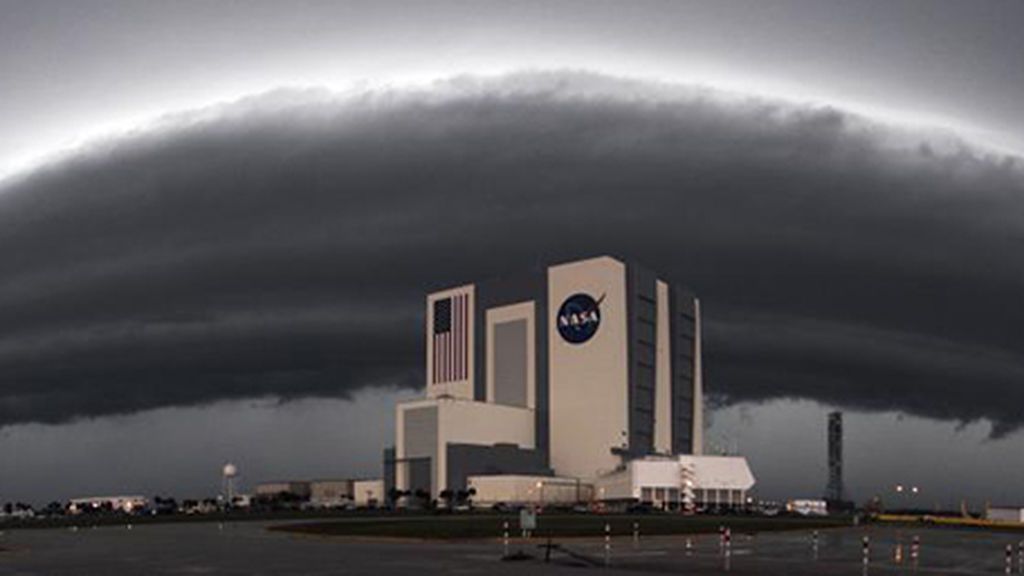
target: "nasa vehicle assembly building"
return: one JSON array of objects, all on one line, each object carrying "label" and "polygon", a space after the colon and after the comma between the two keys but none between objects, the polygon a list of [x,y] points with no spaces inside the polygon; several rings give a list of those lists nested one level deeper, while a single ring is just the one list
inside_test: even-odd
[{"label": "nasa vehicle assembly building", "polygon": [[[654,500],[663,505],[678,504],[687,495],[700,494],[721,504],[743,498],[754,482],[743,458],[722,456],[703,457],[702,385],[700,301],[691,293],[640,266],[606,256],[551,266],[531,274],[463,285],[429,294],[426,303],[426,397],[396,405],[396,446],[385,454],[385,479],[399,491],[432,495],[474,487],[479,501],[501,498],[479,493],[483,487],[518,483],[536,488],[542,501],[544,484],[586,483],[586,490],[571,492],[603,499]],[[725,470],[732,470],[726,501],[717,487],[693,485],[700,478],[720,478]],[[645,478],[658,478],[654,486],[645,485]]]}]

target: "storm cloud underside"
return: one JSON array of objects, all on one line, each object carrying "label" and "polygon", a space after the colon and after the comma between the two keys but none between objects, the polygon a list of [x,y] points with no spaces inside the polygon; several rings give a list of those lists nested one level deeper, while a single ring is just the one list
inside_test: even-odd
[{"label": "storm cloud underside", "polygon": [[955,139],[888,128],[834,109],[750,99],[695,88],[675,87],[569,72],[482,79],[459,78],[418,89],[355,92],[281,91],[165,120],[160,126],[98,144],[2,185],[0,206],[0,424],[47,422],[244,397],[346,396],[363,387],[421,385],[423,296],[431,289],[583,256],[609,253],[634,258],[693,288],[703,298],[707,387],[724,403],[801,397],[852,408],[889,410],[958,421],[990,419],[996,436],[1024,425],[1020,403],[1007,401],[1024,380],[1022,345],[1024,269],[1024,172],[1020,159],[990,154]]}]

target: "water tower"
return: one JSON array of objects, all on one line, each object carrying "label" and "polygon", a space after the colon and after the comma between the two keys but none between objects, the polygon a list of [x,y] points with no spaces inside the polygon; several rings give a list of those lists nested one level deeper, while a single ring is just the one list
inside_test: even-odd
[{"label": "water tower", "polygon": [[237,466],[230,462],[225,464],[222,470],[223,484],[223,488],[226,498],[226,503],[231,504],[235,495],[235,479],[238,474]]}]

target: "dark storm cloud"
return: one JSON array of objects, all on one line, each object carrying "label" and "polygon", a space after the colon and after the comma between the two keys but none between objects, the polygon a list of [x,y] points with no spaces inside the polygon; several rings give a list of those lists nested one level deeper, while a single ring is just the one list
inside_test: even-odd
[{"label": "dark storm cloud", "polygon": [[568,73],[519,75],[489,80],[458,79],[418,91],[378,91],[346,95],[281,92],[166,121],[158,128],[103,144],[5,185],[0,203],[0,423],[51,421],[246,396],[342,396],[364,387],[421,383],[423,293],[429,289],[534,267],[537,263],[603,253],[634,257],[697,290],[706,310],[708,387],[727,402],[799,396],[864,409],[891,409],[943,419],[992,419],[997,435],[1024,423],[1017,386],[1024,382],[1021,291],[1024,283],[1024,175],[1019,160],[987,154],[949,137],[896,131],[826,108],[798,107],[695,90]]}]

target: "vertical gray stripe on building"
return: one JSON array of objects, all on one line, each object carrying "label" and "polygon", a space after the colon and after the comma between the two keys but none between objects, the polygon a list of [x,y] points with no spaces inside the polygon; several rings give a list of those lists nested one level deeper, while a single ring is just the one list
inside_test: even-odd
[{"label": "vertical gray stripe on building", "polygon": [[524,318],[505,322],[498,322],[493,325],[493,343],[494,403],[527,408],[527,393],[528,347],[527,322]]},{"label": "vertical gray stripe on building", "polygon": [[548,309],[548,281],[546,272],[534,278],[536,295],[535,304],[535,396],[535,442],[537,449],[543,453],[545,462],[549,464],[549,435],[550,431],[549,414],[549,395],[548,336],[549,322],[553,321]]},{"label": "vertical gray stripe on building", "polygon": [[473,397],[476,402],[487,402],[486,382],[486,310],[490,307],[484,296],[486,290],[480,283],[475,284],[473,325],[474,329],[474,337],[472,345],[472,352],[474,356],[474,384]]},{"label": "vertical gray stripe on building", "polygon": [[547,268],[508,278],[494,278],[475,283],[475,307],[476,313],[474,321],[476,336],[473,346],[475,362],[474,383],[474,400],[486,402],[486,341],[485,318],[487,309],[533,300],[535,306],[535,377],[535,429],[537,449],[543,451],[546,460],[549,445],[548,400],[548,331],[550,319],[547,303],[548,291]]},{"label": "vertical gray stripe on building", "polygon": [[670,342],[672,358],[672,449],[674,453],[693,454],[692,422],[693,414],[693,369],[694,321],[693,294],[675,287],[670,287]]},{"label": "vertical gray stripe on building", "polygon": [[408,489],[412,495],[417,496],[422,491],[432,496],[436,493],[433,483],[433,468],[435,464],[434,460],[430,458],[414,458],[407,459],[408,475],[409,480]]},{"label": "vertical gray stripe on building", "polygon": [[627,326],[629,391],[628,395],[629,433],[629,446],[631,454],[640,455],[654,452],[654,412],[656,388],[656,349],[657,297],[656,276],[644,267],[631,263],[627,265]]},{"label": "vertical gray stripe on building", "polygon": [[424,466],[423,462],[426,462],[426,489],[433,493],[432,479],[434,478],[433,469],[437,464],[438,422],[438,410],[436,406],[427,406],[419,408],[411,408],[404,411],[404,428],[405,450],[403,456],[407,463],[409,474],[409,486],[412,490],[424,488],[423,474]]}]

